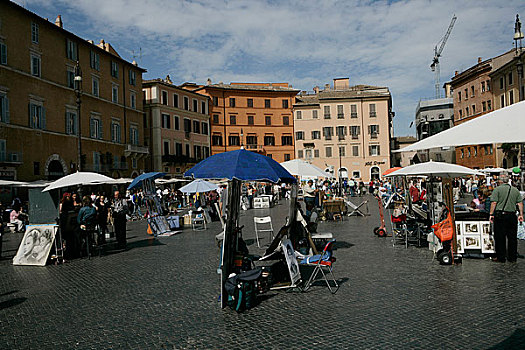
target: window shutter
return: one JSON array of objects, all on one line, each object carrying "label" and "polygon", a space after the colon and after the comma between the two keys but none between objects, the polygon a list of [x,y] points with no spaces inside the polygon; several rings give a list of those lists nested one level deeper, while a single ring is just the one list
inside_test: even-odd
[{"label": "window shutter", "polygon": [[32,106],[30,102],[28,105],[28,124],[30,128],[33,128],[32,117],[31,118],[32,114]]},{"label": "window shutter", "polygon": [[95,129],[95,124],[94,119],[92,116],[90,119],[90,136],[91,138],[95,138],[96,134]]},{"label": "window shutter", "polygon": [[0,57],[1,61],[0,64],[2,64],[6,65],[7,63],[7,46],[4,44],[0,44]]},{"label": "window shutter", "polygon": [[371,130],[372,129],[370,124],[369,126],[368,124],[368,134],[371,134],[372,133]]},{"label": "window shutter", "polygon": [[46,128],[46,109],[43,107],[41,107],[41,116],[40,125],[42,130],[45,130]]},{"label": "window shutter", "polygon": [[66,134],[70,134],[69,121],[69,114],[66,110],[65,115],[65,130]]},{"label": "window shutter", "polygon": [[376,125],[376,133],[379,134],[379,125]]},{"label": "window shutter", "polygon": [[121,127],[119,123],[117,126],[117,142],[120,143],[121,143]]},{"label": "window shutter", "polygon": [[360,126],[358,126],[357,125],[356,130],[357,135],[360,135]]},{"label": "window shutter", "polygon": [[103,137],[102,130],[103,132],[102,125],[102,120],[99,120],[98,129],[98,138],[100,139],[104,138]]},{"label": "window shutter", "polygon": [[115,132],[116,125],[113,123],[111,124],[110,133],[110,137],[112,142],[116,141],[116,137]]},{"label": "window shutter", "polygon": [[377,154],[379,157],[380,153],[380,145],[378,145],[377,148]]},{"label": "window shutter", "polygon": [[10,121],[9,103],[9,100],[6,95],[4,98],[4,102],[3,107],[4,105],[4,111],[3,113],[4,117],[4,121],[5,123],[9,123]]},{"label": "window shutter", "polygon": [[369,155],[372,156],[372,146],[369,146]]},{"label": "window shutter", "polygon": [[133,130],[131,127],[129,130],[129,143],[132,144],[133,144]]}]

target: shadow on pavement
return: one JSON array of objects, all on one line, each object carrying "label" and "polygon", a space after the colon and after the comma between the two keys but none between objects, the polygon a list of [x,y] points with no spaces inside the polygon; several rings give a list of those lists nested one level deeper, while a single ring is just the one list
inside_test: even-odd
[{"label": "shadow on pavement", "polygon": [[523,329],[516,329],[512,334],[512,335],[503,341],[497,344],[490,348],[488,349],[524,349],[525,347],[525,330]]},{"label": "shadow on pavement", "polygon": [[14,293],[18,292],[18,290],[14,290],[12,291],[1,294],[0,293],[0,297],[1,297],[13,294]]},{"label": "shadow on pavement", "polygon": [[110,247],[105,248],[102,255],[109,255],[116,254],[138,248],[144,248],[156,246],[166,245],[153,237],[127,243],[125,249],[118,248],[115,243]]},{"label": "shadow on pavement", "polygon": [[334,245],[334,249],[346,249],[350,248],[354,246],[354,244],[344,241],[337,241],[337,239]]},{"label": "shadow on pavement", "polygon": [[14,298],[6,301],[0,302],[0,310],[6,309],[20,304],[26,301],[28,299],[24,297],[22,298]]}]

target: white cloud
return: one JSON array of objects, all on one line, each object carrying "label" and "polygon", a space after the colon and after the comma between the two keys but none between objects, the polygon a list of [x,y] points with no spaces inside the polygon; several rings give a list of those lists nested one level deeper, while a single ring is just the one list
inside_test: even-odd
[{"label": "white cloud", "polygon": [[449,80],[455,70],[463,70],[475,64],[478,56],[485,58],[497,55],[511,48],[515,13],[522,13],[525,17],[525,4],[520,0],[498,1],[456,0],[372,1],[345,1],[291,0],[287,1],[199,0],[190,1],[122,0],[26,0],[28,7],[39,6],[48,11],[65,11],[64,21],[67,28],[87,38],[103,37],[114,45],[121,55],[129,59],[142,48],[141,65],[148,69],[147,78],[162,77],[168,73],[175,82],[190,80],[202,83],[209,77],[216,81],[286,81],[303,90],[310,90],[314,86],[330,82],[333,77],[349,76],[352,83],[359,83],[388,86],[391,90],[396,114],[396,134],[407,134],[419,99],[434,96],[434,76],[429,67],[433,54],[434,45],[442,38],[454,12],[458,19],[443,53],[441,61],[441,82]]}]

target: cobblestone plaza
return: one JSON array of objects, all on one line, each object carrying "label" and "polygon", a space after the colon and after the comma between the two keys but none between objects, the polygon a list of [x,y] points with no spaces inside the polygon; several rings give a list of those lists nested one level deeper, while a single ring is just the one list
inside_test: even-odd
[{"label": "cobblestone plaza", "polygon": [[[464,259],[463,264],[455,266],[440,266],[427,248],[392,246],[390,238],[379,239],[371,231],[379,223],[378,210],[370,201],[371,216],[345,218],[344,222],[324,222],[319,225],[319,231],[332,232],[337,240],[335,274],[341,286],[336,295],[330,294],[325,285],[317,284],[307,292],[271,291],[261,296],[259,306],[240,314],[219,307],[218,249],[214,237],[220,230],[220,224],[215,222],[205,231],[195,232],[187,229],[178,235],[155,240],[147,235],[145,221],[128,223],[128,250],[120,252],[109,252],[99,257],[75,260],[63,265],[41,267],[13,266],[11,261],[21,238],[19,234],[4,234],[3,256],[0,265],[0,349],[108,349],[281,349],[286,348],[309,349],[322,347],[336,349],[432,348],[525,349],[525,261],[519,258],[516,264],[496,264],[487,259]],[[243,235],[252,253],[261,253],[254,241],[253,216],[272,215],[276,231],[284,222],[287,208],[285,200],[275,208],[250,210],[242,213]],[[519,252],[525,253],[525,245],[520,241]],[[261,243],[268,244],[266,236]]]}]

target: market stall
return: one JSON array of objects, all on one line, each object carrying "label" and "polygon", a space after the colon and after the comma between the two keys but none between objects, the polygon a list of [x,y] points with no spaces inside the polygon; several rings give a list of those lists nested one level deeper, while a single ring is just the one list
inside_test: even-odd
[{"label": "market stall", "polygon": [[[214,155],[202,161],[186,172],[184,176],[203,179],[228,179],[226,214],[226,221],[222,243],[220,272],[221,276],[221,307],[225,308],[228,304],[228,299],[232,292],[226,293],[227,281],[232,273],[236,274],[237,278],[244,279],[242,272],[243,263],[246,270],[250,271],[250,259],[248,250],[242,238],[242,227],[239,227],[239,216],[242,181],[256,181],[276,183],[281,182],[296,183],[295,178],[278,163],[268,157],[252,152],[241,149],[234,151],[226,152]],[[295,221],[295,205],[290,210],[288,224],[280,230],[271,246],[275,250],[280,241],[289,233],[290,227]],[[296,279],[295,274],[291,276],[292,280]],[[232,285],[230,280],[227,285]]]},{"label": "market stall", "polygon": [[[454,221],[454,204],[452,190],[452,179],[457,177],[481,175],[478,171],[458,165],[441,162],[429,162],[411,165],[388,174],[387,177],[402,177],[427,176],[427,202],[431,220],[433,224],[434,232],[428,235],[429,247],[439,259],[441,263],[452,263],[452,257],[458,253],[463,253],[464,241],[462,234],[463,230],[457,231]],[[442,222],[447,222],[451,222],[450,227],[445,228],[451,232],[451,246],[447,245],[448,240],[439,239],[439,234],[435,234],[437,230],[444,230],[443,225],[435,226]],[[411,207],[410,196],[409,195],[407,201]]]}]

